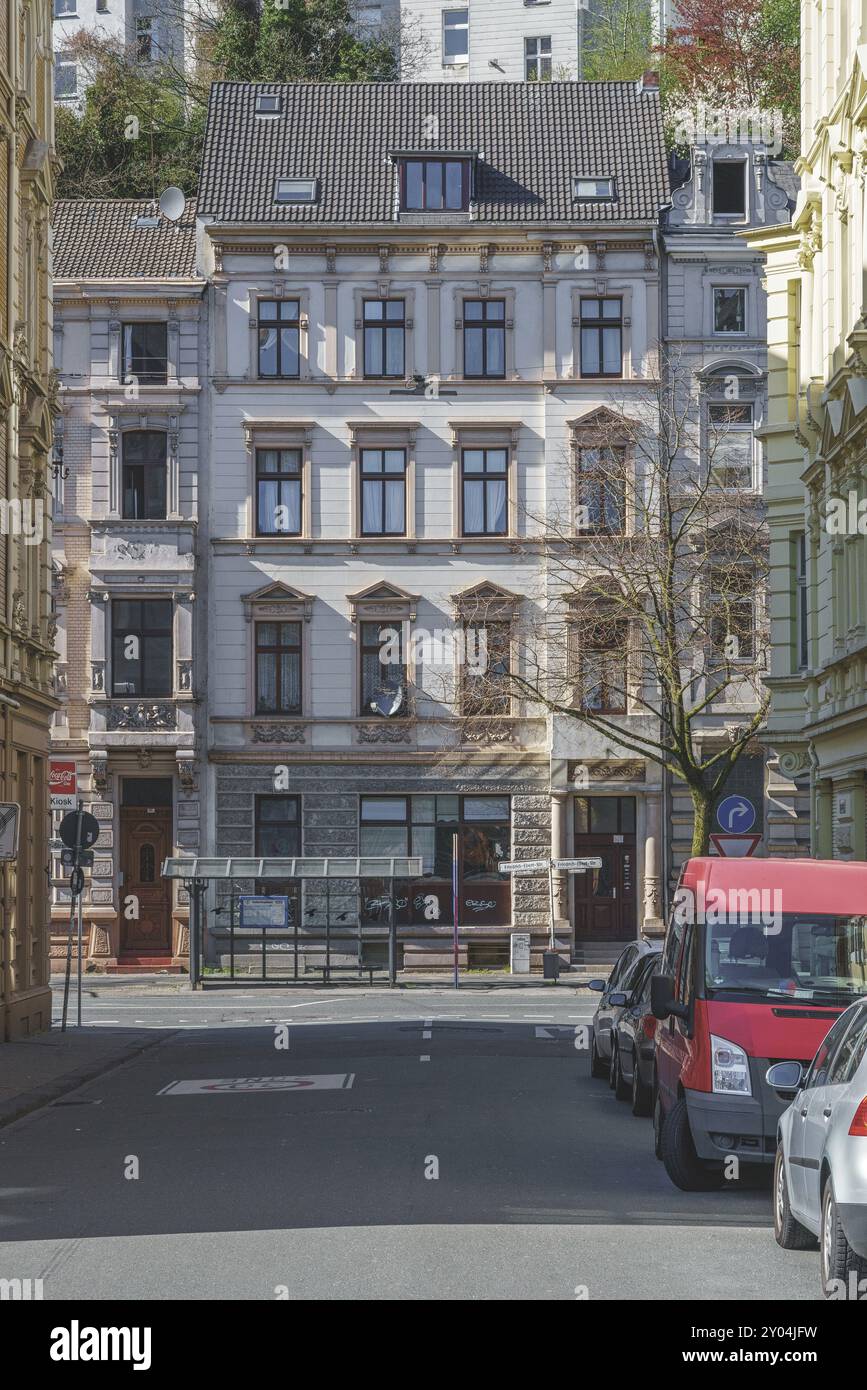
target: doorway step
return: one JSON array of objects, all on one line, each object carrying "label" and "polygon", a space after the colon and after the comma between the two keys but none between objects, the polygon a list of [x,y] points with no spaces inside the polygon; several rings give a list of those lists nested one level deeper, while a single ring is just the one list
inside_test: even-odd
[{"label": "doorway step", "polygon": [[155,972],[177,974],[187,974],[186,967],[174,962],[170,954],[162,956],[146,955],[125,955],[115,964],[106,965],[105,974],[139,974]]}]

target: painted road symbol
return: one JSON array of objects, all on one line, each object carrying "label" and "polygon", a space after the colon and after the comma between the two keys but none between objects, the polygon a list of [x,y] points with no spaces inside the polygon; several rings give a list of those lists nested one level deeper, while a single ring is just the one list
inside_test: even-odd
[{"label": "painted road symbol", "polygon": [[353,1084],[356,1074],[322,1074],[310,1076],[271,1076],[188,1080],[172,1082],[157,1094],[164,1095],[225,1094],[248,1092],[268,1092],[321,1089],[350,1089]]}]

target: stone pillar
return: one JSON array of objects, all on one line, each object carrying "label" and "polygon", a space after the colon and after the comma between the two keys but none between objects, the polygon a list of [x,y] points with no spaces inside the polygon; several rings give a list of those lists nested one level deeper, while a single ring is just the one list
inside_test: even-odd
[{"label": "stone pillar", "polygon": [[324,299],[323,331],[325,348],[324,365],[325,375],[330,378],[337,378],[341,365],[338,358],[338,287],[339,283],[337,279],[323,279]]},{"label": "stone pillar", "polygon": [[833,798],[833,784],[830,778],[816,779],[814,786],[813,830],[812,844],[813,854],[820,859],[829,859],[833,857],[833,818],[832,814]]},{"label": "stone pillar", "polygon": [[664,934],[665,924],[662,912],[662,826],[661,793],[649,792],[645,798],[645,840],[644,863],[643,912],[642,932],[649,936],[660,936]]},{"label": "stone pillar", "polygon": [[[553,878],[554,915],[555,940],[568,948],[568,958],[571,959],[572,949],[572,927],[569,914],[568,879],[566,873],[554,871]],[[567,857],[566,846],[566,807],[568,793],[564,790],[551,792],[551,828],[550,851],[552,859]]]},{"label": "stone pillar", "polygon": [[556,355],[556,304],[557,280],[544,278],[542,282],[543,292],[543,380],[554,380],[557,374]]}]

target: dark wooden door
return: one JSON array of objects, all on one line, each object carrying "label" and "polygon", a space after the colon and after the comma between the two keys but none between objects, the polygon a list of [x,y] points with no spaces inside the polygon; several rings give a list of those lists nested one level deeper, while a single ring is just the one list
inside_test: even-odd
[{"label": "dark wooden door", "polygon": [[602,867],[574,875],[576,938],[592,941],[608,941],[633,940],[636,934],[635,877],[635,836],[593,835],[575,835],[575,856],[601,857]]},{"label": "dark wooden door", "polygon": [[120,954],[145,955],[169,955],[171,951],[171,911],[170,882],[161,876],[162,864],[171,852],[172,812],[170,807],[122,807],[121,812],[121,868],[123,876],[121,892]]}]

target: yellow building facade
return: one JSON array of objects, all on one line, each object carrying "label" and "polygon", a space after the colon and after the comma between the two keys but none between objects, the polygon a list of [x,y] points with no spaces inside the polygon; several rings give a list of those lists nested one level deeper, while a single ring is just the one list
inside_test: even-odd
[{"label": "yellow building facade", "polygon": [[801,7],[802,49],[801,190],[791,224],[746,235],[767,257],[769,361],[769,412],[764,431],[769,467],[768,507],[771,536],[772,705],[766,738],[778,753],[781,770],[810,785],[812,804],[812,853],[820,857],[867,860],[867,212],[867,0],[804,0]]},{"label": "yellow building facade", "polygon": [[0,802],[20,807],[17,855],[0,863],[0,1041],[24,1036],[51,1026],[48,942],[48,731],[57,702],[54,691],[54,633],[50,577],[52,423],[55,391],[51,368],[50,211],[56,168],[53,140],[51,7],[48,0],[0,0]]}]

